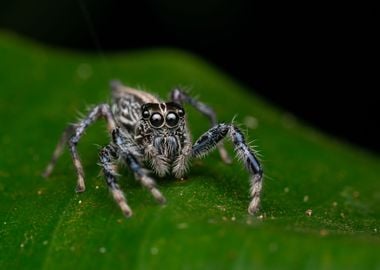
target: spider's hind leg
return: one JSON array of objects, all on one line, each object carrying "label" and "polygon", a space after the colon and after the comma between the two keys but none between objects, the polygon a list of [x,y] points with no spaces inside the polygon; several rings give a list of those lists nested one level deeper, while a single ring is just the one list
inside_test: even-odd
[{"label": "spider's hind leg", "polygon": [[77,183],[76,192],[83,192],[85,189],[84,174],[83,167],[80,161],[79,155],[77,151],[77,144],[86,129],[93,123],[103,116],[107,122],[109,132],[115,128],[115,124],[111,110],[110,106],[107,104],[100,104],[92,109],[88,115],[84,119],[77,123],[71,125],[66,129],[57,145],[52,157],[43,174],[44,177],[47,177],[51,174],[58,159],[61,155],[64,149],[64,145],[67,143],[69,147],[72,157],[75,168],[77,172]]},{"label": "spider's hind leg", "polygon": [[58,159],[62,154],[65,146],[69,139],[72,135],[74,132],[74,127],[73,125],[69,125],[66,129],[61,136],[60,140],[58,142],[55,149],[50,161],[47,166],[45,170],[42,174],[42,176],[46,178],[50,176],[55,166]]},{"label": "spider's hind leg", "polygon": [[243,133],[236,127],[230,124],[218,124],[205,133],[197,140],[193,146],[192,153],[194,157],[201,157],[207,154],[215,148],[219,142],[227,136],[229,136],[234,145],[235,151],[238,157],[244,164],[250,175],[251,192],[250,193],[252,198],[248,208],[248,213],[253,214],[258,211],[260,202],[260,197],[262,186],[263,171],[261,166],[252,149],[249,148],[245,141]]}]

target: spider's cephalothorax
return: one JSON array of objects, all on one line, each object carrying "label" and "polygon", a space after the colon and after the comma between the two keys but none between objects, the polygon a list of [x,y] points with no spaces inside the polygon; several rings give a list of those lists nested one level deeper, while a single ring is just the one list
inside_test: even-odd
[{"label": "spider's cephalothorax", "polygon": [[181,105],[174,102],[166,103],[149,103],[142,105],[142,120],[137,124],[135,132],[136,138],[136,142],[144,147],[144,158],[152,164],[152,168],[160,177],[171,171],[178,178],[182,177],[187,167],[187,163],[190,156],[191,146],[191,142],[188,133],[185,120],[185,112]]},{"label": "spider's cephalothorax", "polygon": [[[171,93],[171,102],[165,102],[146,92],[127,87],[114,80],[111,85],[113,99],[111,106],[103,104],[94,107],[85,119],[76,124],[69,126],[63,135],[44,174],[46,176],[50,175],[58,158],[61,154],[66,143],[68,144],[78,176],[77,185],[77,192],[85,191],[84,174],[77,150],[77,143],[88,126],[101,117],[106,119],[109,131],[112,135],[112,142],[102,149],[99,156],[106,182],[113,196],[126,216],[130,216],[132,212],[117,182],[116,166],[118,161],[125,162],[143,186],[149,189],[158,202],[164,203],[165,199],[157,187],[154,179],[149,176],[149,171],[143,167],[147,162],[156,175],[161,176],[171,174],[178,178],[183,177],[188,167],[189,161],[193,158],[202,157],[217,147],[223,161],[227,163],[231,162],[222,142],[225,137],[229,137],[233,143],[238,157],[242,160],[250,174],[251,192],[252,199],[248,208],[248,213],[253,214],[257,211],[259,206],[263,171],[252,149],[248,147],[241,131],[232,124],[223,123],[217,124],[216,116],[211,108],[188,95],[180,89],[174,89]],[[185,111],[182,104],[186,102],[190,104],[210,119],[212,127],[193,144],[186,124]]]}]

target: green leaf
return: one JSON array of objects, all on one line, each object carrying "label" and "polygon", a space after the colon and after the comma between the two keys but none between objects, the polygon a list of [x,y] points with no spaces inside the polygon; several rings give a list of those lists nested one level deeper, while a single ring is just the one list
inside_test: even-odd
[{"label": "green leaf", "polygon": [[[379,158],[322,134],[291,116],[271,106],[225,75],[199,58],[177,50],[161,49],[138,51],[126,54],[99,55],[83,54],[46,48],[5,33],[0,33],[0,150],[0,269],[30,268],[37,269],[250,269],[258,268],[305,269],[380,269],[380,240],[379,236],[380,224]],[[216,152],[202,160],[195,161],[185,181],[174,180],[171,176],[157,181],[168,202],[165,206],[158,206],[148,192],[140,187],[128,170],[122,169],[120,182],[134,211],[133,218],[125,219],[108,192],[101,176],[97,158],[98,146],[107,144],[109,140],[104,123],[94,124],[80,142],[79,149],[86,175],[87,190],[82,194],[74,193],[76,176],[67,151],[58,162],[56,169],[47,181],[40,176],[51,155],[59,136],[69,122],[76,121],[78,111],[85,112],[87,106],[109,100],[108,81],[116,78],[131,86],[143,88],[165,97],[173,86],[180,85],[191,89],[192,93],[213,107],[221,121],[235,120],[261,152],[265,175],[261,212],[255,217],[248,216],[249,191],[248,174],[237,160],[230,166],[224,166]],[[208,122],[193,109],[187,108],[194,139],[208,129]]]}]

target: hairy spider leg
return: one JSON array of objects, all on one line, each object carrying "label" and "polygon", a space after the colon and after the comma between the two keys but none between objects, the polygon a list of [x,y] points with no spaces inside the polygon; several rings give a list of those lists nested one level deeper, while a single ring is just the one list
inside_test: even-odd
[{"label": "hairy spider leg", "polygon": [[[184,103],[185,102],[191,105],[208,118],[211,124],[211,128],[218,124],[217,123],[217,119],[216,114],[212,108],[205,104],[190,96],[184,91],[178,88],[175,89],[171,91],[171,100],[180,104]],[[230,164],[232,161],[222,142],[221,143],[217,145],[218,150],[221,158],[226,164]]]},{"label": "hairy spider leg", "polygon": [[71,125],[66,128],[56,146],[51,159],[42,175],[46,178],[50,176],[55,166],[58,159],[61,155],[63,152],[64,148],[70,137],[71,135],[72,137],[74,127]]},{"label": "hairy spider leg", "polygon": [[150,191],[152,195],[158,202],[162,204],[166,202],[165,198],[158,189],[156,184],[154,180],[148,175],[149,171],[142,166],[139,160],[139,156],[141,155],[136,148],[132,139],[121,131],[118,127],[112,133],[113,141],[117,148],[119,155],[126,163],[130,169],[131,169],[135,176],[136,180],[140,181],[141,185],[145,187]]},{"label": "hairy spider leg", "polygon": [[51,174],[58,159],[61,155],[63,151],[65,145],[67,142],[70,149],[74,165],[78,175],[76,191],[79,192],[83,192],[85,189],[84,174],[83,167],[80,160],[77,150],[77,144],[87,127],[102,117],[106,120],[108,129],[110,132],[116,127],[110,107],[108,104],[100,104],[93,108],[90,112],[87,117],[75,124],[70,125],[65,131],[62,136],[57,145],[50,162],[47,167],[43,175],[43,176],[47,177]]},{"label": "hairy spider leg", "polygon": [[250,193],[251,197],[251,201],[248,208],[248,213],[253,214],[258,211],[260,202],[260,195],[262,187],[263,170],[252,149],[251,150],[245,142],[244,136],[238,128],[230,124],[223,124],[223,123],[215,126],[202,135],[194,144],[192,150],[193,157],[201,157],[206,155],[216,147],[218,143],[228,135],[233,143],[234,144],[234,148],[238,158],[243,161],[244,165],[251,175],[250,179],[251,191]]},{"label": "hairy spider leg", "polygon": [[116,152],[110,144],[101,150],[99,156],[106,182],[113,197],[118,204],[122,211],[126,217],[130,217],[132,215],[132,211],[128,204],[126,199],[124,195],[117,182],[117,174],[115,162],[118,158],[118,156]]}]

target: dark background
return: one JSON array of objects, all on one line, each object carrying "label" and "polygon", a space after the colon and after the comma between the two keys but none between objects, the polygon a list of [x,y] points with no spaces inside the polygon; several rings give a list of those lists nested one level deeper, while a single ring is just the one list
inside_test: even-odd
[{"label": "dark background", "polygon": [[353,142],[372,151],[380,152],[379,134],[379,99],[377,95],[379,84],[377,78],[379,62],[375,58],[375,52],[378,46],[375,42],[380,32],[375,21],[375,7],[365,2],[356,3],[332,1],[290,1],[199,0],[187,1],[157,0],[125,1],[77,0],[37,1],[15,0],[0,2],[0,28],[14,31],[51,45],[89,51],[100,52],[162,46],[180,48],[195,53],[208,60],[268,100],[291,112],[301,119],[345,140]]}]

